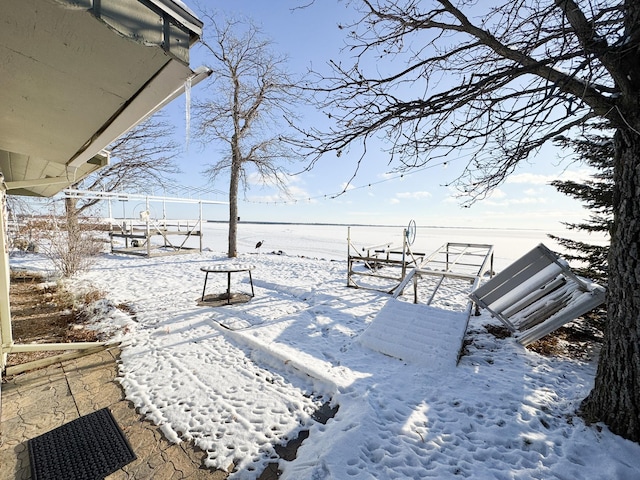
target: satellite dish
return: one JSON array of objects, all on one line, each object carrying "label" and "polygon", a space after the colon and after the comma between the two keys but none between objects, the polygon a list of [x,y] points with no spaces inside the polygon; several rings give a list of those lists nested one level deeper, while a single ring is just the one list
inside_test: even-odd
[{"label": "satellite dish", "polygon": [[405,231],[406,238],[407,244],[411,246],[414,243],[416,235],[417,228],[415,220],[411,219]]}]

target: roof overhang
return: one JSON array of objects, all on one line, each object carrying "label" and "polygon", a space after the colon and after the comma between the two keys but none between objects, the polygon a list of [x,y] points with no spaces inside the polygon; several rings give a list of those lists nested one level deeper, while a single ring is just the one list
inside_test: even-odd
[{"label": "roof overhang", "polygon": [[109,163],[109,152],[102,151],[75,168],[69,168],[64,165],[44,159],[0,150],[0,171],[3,175],[8,194],[18,195],[48,197],[53,196],[68,186],[74,184],[83,178]]},{"label": "roof overhang", "polygon": [[194,84],[211,74],[205,67],[192,72],[189,66],[189,48],[201,35],[202,23],[182,3],[169,0],[3,0],[0,4],[0,92],[0,166],[9,194],[51,196],[80,180],[108,163],[108,154],[103,150],[114,140],[181,94],[187,81]]}]

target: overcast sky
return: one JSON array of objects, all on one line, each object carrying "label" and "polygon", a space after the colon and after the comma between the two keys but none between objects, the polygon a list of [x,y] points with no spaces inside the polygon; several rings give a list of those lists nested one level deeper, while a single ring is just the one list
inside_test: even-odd
[{"label": "overcast sky", "polygon": [[[576,222],[588,216],[578,202],[558,192],[547,183],[558,178],[585,179],[589,172],[579,164],[561,160],[559,151],[548,145],[526,164],[522,165],[508,180],[487,199],[477,202],[470,208],[464,208],[452,189],[446,186],[461,173],[465,158],[450,157],[445,166],[441,159],[416,171],[400,175],[392,172],[386,152],[369,149],[363,166],[345,194],[335,197],[350,179],[358,154],[353,152],[341,156],[327,155],[310,172],[288,178],[293,199],[285,200],[273,189],[253,186],[240,201],[239,210],[242,221],[268,221],[362,223],[404,225],[411,219],[424,226],[462,226],[512,228],[557,229],[562,221]],[[220,15],[240,14],[252,18],[274,42],[274,49],[290,56],[289,71],[304,72],[309,66],[322,70],[329,59],[338,59],[345,34],[336,25],[354,13],[342,2],[323,0],[303,10],[290,8],[304,2],[286,1],[236,0],[232,2],[218,2]],[[179,161],[183,174],[178,179],[179,184],[196,187],[205,186],[226,192],[228,177],[222,178],[213,185],[207,185],[201,173],[207,163],[218,154],[214,146],[203,149],[192,137],[186,145],[185,120],[185,98],[174,101],[166,110],[173,120],[184,145]],[[221,207],[207,207],[205,217],[223,220],[227,219],[227,210]],[[202,49],[194,48],[192,52],[191,64],[193,68],[207,62]],[[201,85],[192,91],[192,97],[202,94]],[[198,13],[198,4],[188,0],[187,4]],[[319,117],[313,112],[306,112],[306,120]],[[223,196],[209,198],[225,200]]]}]

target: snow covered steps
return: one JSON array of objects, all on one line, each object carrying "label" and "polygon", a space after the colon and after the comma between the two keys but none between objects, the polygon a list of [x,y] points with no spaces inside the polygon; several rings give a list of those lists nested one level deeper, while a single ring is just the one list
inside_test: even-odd
[{"label": "snow covered steps", "polygon": [[426,368],[439,369],[456,366],[459,351],[466,329],[468,314],[464,312],[449,311],[427,305],[411,303],[392,298],[383,307],[366,330],[360,336],[361,344],[373,350],[409,363],[420,365]]}]

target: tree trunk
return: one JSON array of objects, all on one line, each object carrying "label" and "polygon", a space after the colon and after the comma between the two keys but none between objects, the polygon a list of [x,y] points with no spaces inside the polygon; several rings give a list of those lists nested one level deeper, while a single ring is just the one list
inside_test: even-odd
[{"label": "tree trunk", "polygon": [[241,164],[234,154],[231,167],[229,191],[229,221],[228,244],[228,257],[233,258],[237,257],[237,236],[238,214],[238,193],[240,173]]},{"label": "tree trunk", "polygon": [[600,355],[594,388],[581,406],[583,416],[588,421],[602,421],[615,433],[635,442],[640,442],[640,135],[632,129],[624,130],[619,129],[615,136],[616,153],[614,163],[615,188],[614,197],[614,223],[611,234],[611,244],[609,256],[609,287],[607,303],[607,319],[604,343]]},{"label": "tree trunk", "polygon": [[77,205],[78,199],[70,197],[65,197],[65,207],[67,230],[70,231],[77,231],[79,223]]},{"label": "tree trunk", "polygon": [[81,234],[80,229],[78,207],[77,209],[78,198],[65,197],[65,208],[66,218],[67,240],[69,250],[73,250],[79,243]]}]

